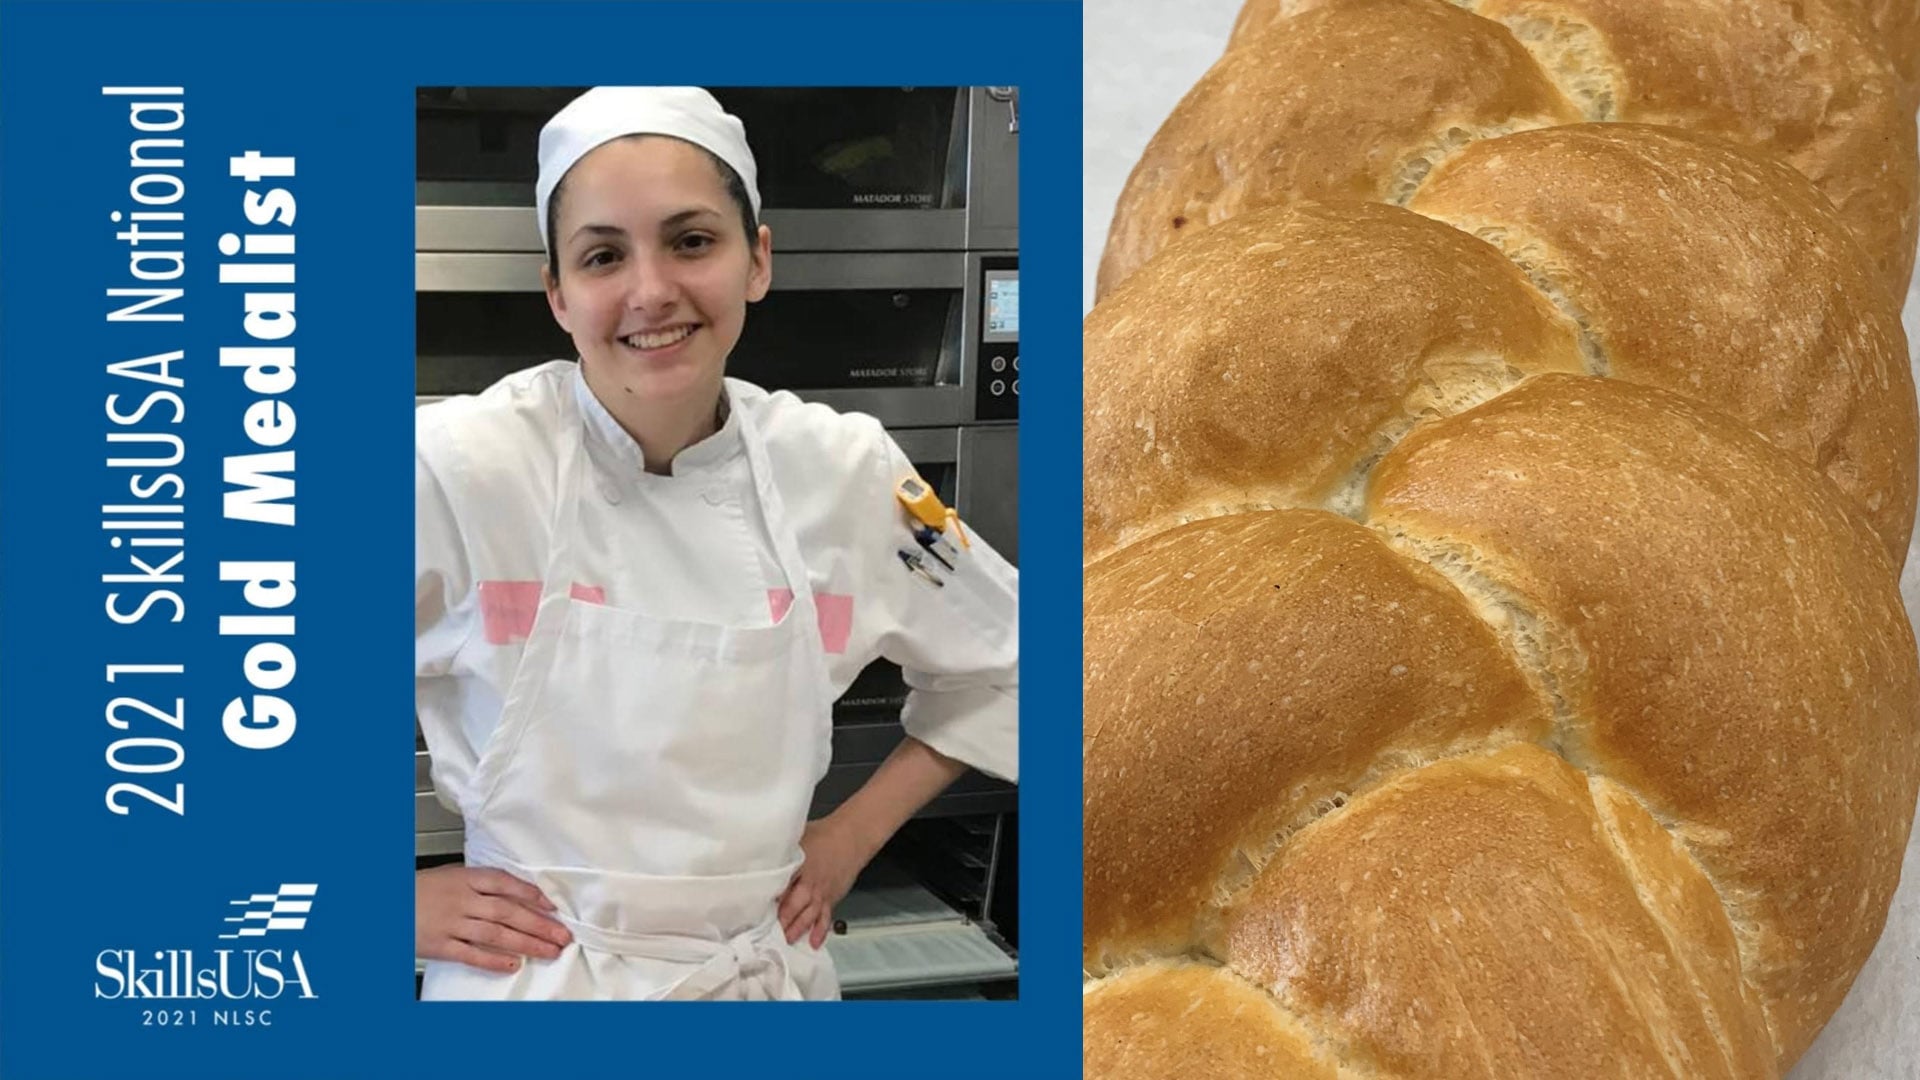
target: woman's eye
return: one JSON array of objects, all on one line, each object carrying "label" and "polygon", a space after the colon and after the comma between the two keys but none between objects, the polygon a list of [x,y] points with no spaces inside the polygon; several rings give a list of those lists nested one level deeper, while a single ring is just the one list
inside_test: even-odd
[{"label": "woman's eye", "polygon": [[618,257],[616,253],[607,249],[598,249],[589,253],[582,261],[581,265],[586,268],[597,268],[612,264]]},{"label": "woman's eye", "polygon": [[714,238],[705,234],[687,234],[679,239],[676,246],[679,250],[689,252],[698,252],[703,251],[713,246]]}]

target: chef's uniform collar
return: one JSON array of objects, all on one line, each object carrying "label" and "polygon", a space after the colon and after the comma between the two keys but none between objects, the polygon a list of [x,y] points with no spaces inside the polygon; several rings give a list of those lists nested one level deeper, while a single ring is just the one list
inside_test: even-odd
[{"label": "chef's uniform collar", "polygon": [[671,475],[653,476],[645,473],[646,460],[640,444],[627,432],[587,385],[583,370],[576,367],[572,380],[574,393],[589,437],[588,443],[596,458],[607,461],[617,469],[656,481],[665,481],[712,472],[734,459],[742,451],[738,402],[730,382],[723,380],[722,393],[727,402],[725,420],[716,432],[680,451],[673,460]]}]

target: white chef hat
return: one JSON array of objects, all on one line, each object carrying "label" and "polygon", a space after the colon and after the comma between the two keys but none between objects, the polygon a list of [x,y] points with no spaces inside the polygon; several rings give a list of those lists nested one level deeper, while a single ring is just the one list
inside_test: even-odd
[{"label": "white chef hat", "polygon": [[538,150],[539,170],[536,188],[536,211],[544,246],[551,252],[551,239],[547,234],[549,200],[565,174],[585,155],[606,142],[628,135],[653,134],[675,137],[704,148],[731,167],[741,177],[757,220],[760,210],[756,167],[740,119],[725,112],[716,99],[704,89],[692,87],[599,87],[589,90],[562,108],[541,130]]}]

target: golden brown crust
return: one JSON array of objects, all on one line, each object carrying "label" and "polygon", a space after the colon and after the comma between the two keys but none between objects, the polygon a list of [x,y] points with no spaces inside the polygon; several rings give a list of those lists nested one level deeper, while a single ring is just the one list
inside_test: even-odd
[{"label": "golden brown crust", "polygon": [[1549,727],[1546,700],[1521,676],[1513,658],[1455,589],[1431,569],[1399,558],[1375,533],[1344,519],[1318,511],[1272,511],[1199,521],[1134,545],[1090,568],[1086,584],[1085,965],[1094,972],[1144,956],[1176,954],[1210,945],[1221,896],[1268,854],[1280,831],[1340,798],[1385,760],[1405,764],[1442,755],[1458,744],[1541,738]]},{"label": "golden brown crust", "polygon": [[1850,11],[1867,26],[1864,36],[1880,44],[1905,83],[1909,101],[1920,100],[1920,5],[1911,0],[1849,0],[1835,5]]},{"label": "golden brown crust", "polygon": [[1163,128],[1123,194],[1086,335],[1085,965],[1105,978],[1088,994],[1086,1059],[1092,1076],[1317,1075],[1376,1077],[1775,1076],[1793,1065],[1841,1001],[1881,931],[1920,792],[1920,661],[1896,585],[1915,506],[1915,404],[1897,312],[1915,242],[1914,75],[1920,4],[1905,0],[1469,0],[1262,0],[1250,0],[1226,54]]},{"label": "golden brown crust", "polygon": [[1741,980],[1733,933],[1707,880],[1638,807],[1609,790],[1597,808],[1585,776],[1538,747],[1521,745],[1488,756],[1447,760],[1401,774],[1357,796],[1344,813],[1300,832],[1231,915],[1229,963],[1352,1060],[1398,1077],[1723,1077],[1740,1080],[1777,1075],[1760,1010]]},{"label": "golden brown crust", "polygon": [[1571,759],[1622,783],[1648,801],[1712,873],[1742,932],[1748,979],[1761,991],[1784,1063],[1795,1059],[1840,1001],[1876,939],[1898,876],[1920,776],[1914,751],[1920,723],[1920,668],[1891,565],[1872,530],[1831,487],[1736,423],[1674,395],[1617,381],[1548,375],[1462,415],[1418,429],[1381,461],[1369,496],[1370,523],[1427,552],[1442,552],[1540,620],[1541,656],[1567,712],[1560,742]]},{"label": "golden brown crust", "polygon": [[1884,54],[1861,35],[1857,20],[1817,0],[1477,0],[1478,14],[1507,24],[1538,53],[1570,34],[1596,55],[1587,62],[1613,65],[1613,113],[1588,117],[1673,126],[1724,139],[1786,160],[1812,181],[1838,209],[1872,260],[1882,286],[1891,297],[1903,297],[1914,257],[1920,177],[1916,177],[1914,115]]},{"label": "golden brown crust", "polygon": [[[1482,19],[1505,26],[1585,120],[1645,123],[1684,128],[1786,160],[1813,182],[1836,207],[1873,263],[1875,279],[1896,303],[1905,295],[1920,225],[1920,172],[1915,168],[1914,75],[1920,56],[1920,15],[1910,0],[1859,0],[1858,5],[1805,0],[1455,0]],[[1354,0],[1251,0],[1243,10],[1222,66],[1238,51],[1267,52],[1314,20],[1335,20]],[[1324,60],[1270,75],[1269,97],[1308,96],[1344,91],[1320,71]],[[1216,113],[1210,127],[1195,133],[1191,120],[1182,126],[1186,143],[1233,132],[1249,120]],[[1455,39],[1435,36],[1429,43],[1439,65]],[[1299,186],[1276,192],[1267,202],[1317,193]],[[1101,285],[1111,287],[1124,274],[1104,272]],[[1904,57],[1905,82],[1889,56]]]},{"label": "golden brown crust", "polygon": [[1573,327],[1493,248],[1453,229],[1392,207],[1356,203],[1275,209],[1242,216],[1174,246],[1096,309],[1085,322],[1086,544],[1090,557],[1197,512],[1244,505],[1320,504],[1333,496],[1357,464],[1382,449],[1379,439],[1425,413],[1450,411],[1510,384],[1521,372],[1583,370]]},{"label": "golden brown crust", "polygon": [[1388,200],[1401,174],[1419,171],[1448,142],[1472,135],[1579,119],[1515,40],[1499,26],[1434,0],[1347,0],[1300,16],[1274,34],[1259,36],[1228,52],[1187,95],[1152,140],[1120,195],[1097,281],[1101,296],[1177,237],[1251,209],[1285,204],[1297,198]]},{"label": "golden brown crust", "polygon": [[1897,305],[1872,285],[1853,241],[1824,199],[1793,170],[1686,131],[1629,124],[1587,124],[1533,131],[1475,143],[1435,169],[1408,207],[1492,241],[1581,312],[1615,376],[1680,392],[1744,420],[1775,445],[1820,468],[1864,507],[1898,565],[1905,557],[1915,506],[1914,418],[1914,396]]},{"label": "golden brown crust", "polygon": [[1310,1035],[1282,1013],[1270,996],[1224,970],[1192,964],[1154,965],[1139,967],[1091,987],[1083,1002],[1083,1061],[1086,1080],[1326,1080],[1337,1080],[1336,1068],[1314,1054]]},{"label": "golden brown crust", "polygon": [[[1339,601],[1370,602],[1395,575],[1360,528],[1324,514],[1247,511],[1248,505],[1321,494],[1390,423],[1368,405],[1428,376],[1418,365],[1382,366],[1382,357],[1447,355],[1423,335],[1526,325],[1571,367],[1571,331],[1541,300],[1491,310],[1472,306],[1528,294],[1511,263],[1464,234],[1394,207],[1306,205],[1245,216],[1173,247],[1088,318],[1088,539],[1112,550],[1088,569],[1085,959],[1090,970],[1220,945],[1219,906],[1287,834],[1380,771],[1481,741],[1535,737],[1540,717],[1533,685],[1513,683],[1537,711],[1462,712],[1458,728],[1398,727],[1420,709],[1379,681],[1380,650],[1421,648]],[[1705,862],[1739,923],[1749,978],[1761,993],[1783,1067],[1796,1059],[1840,1000],[1881,929],[1920,776],[1920,678],[1883,541],[1847,496],[1728,416],[1626,381],[1544,374],[1470,411],[1418,427],[1380,461],[1358,514],[1454,575],[1484,624],[1454,621],[1437,639],[1503,657],[1518,652],[1563,704],[1562,747],[1650,802]],[[1314,686],[1278,707],[1254,671]],[[1214,444],[1237,414],[1248,440]],[[1173,528],[1181,514],[1240,512]],[[1108,532],[1144,521],[1117,551]],[[1424,251],[1447,251],[1421,285]],[[1383,279],[1397,284],[1370,303],[1361,293]],[[1429,654],[1437,671],[1465,662]]]}]

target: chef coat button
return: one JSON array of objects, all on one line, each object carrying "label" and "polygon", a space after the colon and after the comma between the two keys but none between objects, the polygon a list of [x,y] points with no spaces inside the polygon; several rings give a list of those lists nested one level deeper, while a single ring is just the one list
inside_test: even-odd
[{"label": "chef coat button", "polygon": [[604,497],[610,504],[619,504],[621,500],[617,488],[611,485],[603,485],[601,489]]},{"label": "chef coat button", "polygon": [[709,488],[704,491],[702,497],[708,504],[716,507],[722,505],[726,500],[726,495],[723,489],[717,488]]}]

